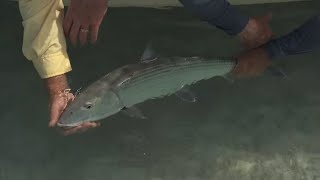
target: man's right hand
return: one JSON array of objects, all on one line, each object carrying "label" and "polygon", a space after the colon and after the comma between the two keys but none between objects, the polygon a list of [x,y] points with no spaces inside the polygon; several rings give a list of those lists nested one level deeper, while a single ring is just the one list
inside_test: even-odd
[{"label": "man's right hand", "polygon": [[[50,100],[49,98],[49,102],[50,118],[49,127],[55,127],[59,120],[60,116],[69,103],[71,103],[74,99],[74,95],[69,91],[68,90],[69,88],[66,76],[64,75],[53,77],[45,80],[48,89]],[[69,135],[77,133],[81,133],[86,131],[89,129],[94,128],[100,126],[100,122],[87,122],[75,127],[74,127],[70,129],[60,129],[61,134],[65,135]]]},{"label": "man's right hand", "polygon": [[260,47],[254,49],[248,50],[247,50],[236,57],[238,61],[238,63],[236,67],[233,71],[233,75],[238,78],[245,77],[253,77],[261,75],[271,64],[271,60],[268,53],[263,45]]}]

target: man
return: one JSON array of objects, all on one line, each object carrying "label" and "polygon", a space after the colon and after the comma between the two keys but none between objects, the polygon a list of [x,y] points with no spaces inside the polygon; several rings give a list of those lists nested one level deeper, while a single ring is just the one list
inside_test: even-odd
[{"label": "man", "polygon": [[[88,39],[91,43],[95,43],[97,39],[100,25],[107,11],[107,0],[72,0],[65,17],[63,13],[64,8],[62,0],[19,0],[19,7],[23,19],[24,33],[22,50],[26,58],[32,61],[39,75],[44,81],[48,90],[50,100],[49,105],[51,113],[49,127],[55,127],[61,114],[69,102],[73,101],[74,95],[68,90],[69,86],[65,75],[72,70],[67,52],[66,47],[65,37],[69,38],[72,44],[76,46],[78,38],[81,46],[88,43]],[[260,18],[250,18],[244,15],[239,12],[225,0],[181,0],[185,7],[197,15],[202,19],[219,28],[231,35],[237,36],[246,48],[252,48],[257,47],[267,42],[271,38],[272,34],[268,24],[271,18],[270,14]],[[98,122],[88,122],[74,128],[62,131],[66,135],[82,132],[100,125]]]},{"label": "man", "polygon": [[[60,115],[67,105],[67,103],[73,100],[74,96],[68,89],[70,88],[65,74],[72,70],[69,58],[67,53],[64,30],[74,45],[79,35],[82,43],[87,39],[88,29],[91,35],[89,38],[92,43],[96,42],[99,27],[106,12],[107,8],[107,0],[72,0],[64,22],[64,6],[62,0],[19,0],[19,7],[23,22],[24,31],[22,51],[26,58],[32,61],[39,75],[44,81],[47,88],[49,96],[50,118],[49,127],[55,127]],[[61,132],[66,135],[84,131],[97,126],[100,124],[92,122],[93,123],[86,123],[77,127]]]}]

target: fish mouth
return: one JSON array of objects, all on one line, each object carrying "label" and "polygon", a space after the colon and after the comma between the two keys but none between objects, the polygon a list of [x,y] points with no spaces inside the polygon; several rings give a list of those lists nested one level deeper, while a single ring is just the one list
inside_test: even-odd
[{"label": "fish mouth", "polygon": [[69,124],[59,123],[58,121],[57,126],[64,128],[72,128],[77,126],[83,123],[81,122]]}]

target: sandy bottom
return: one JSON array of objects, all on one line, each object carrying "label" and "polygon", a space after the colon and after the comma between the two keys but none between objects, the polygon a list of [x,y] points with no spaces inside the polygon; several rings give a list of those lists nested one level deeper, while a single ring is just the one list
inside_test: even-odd
[{"label": "sandy bottom", "polygon": [[[0,104],[0,180],[11,180],[132,180],[196,180],[200,179],[221,180],[274,180],[313,180],[320,179],[320,146],[319,142],[320,130],[320,87],[319,78],[320,56],[318,52],[284,58],[278,64],[288,72],[288,79],[280,79],[268,76],[240,80],[230,83],[220,77],[201,82],[192,87],[200,101],[196,103],[186,103],[175,97],[169,97],[140,104],[139,108],[148,116],[147,120],[133,119],[120,114],[104,120],[102,127],[84,134],[64,138],[48,127],[47,97],[41,82],[31,63],[25,60],[21,52],[22,28],[20,15],[16,3],[2,5],[0,36],[1,99]],[[123,9],[110,9],[101,29],[98,43],[93,46],[69,49],[74,70],[70,77],[74,90],[81,87],[119,66],[138,61],[147,42],[152,39],[155,43],[156,48],[162,55],[183,56],[231,56],[241,51],[238,42],[217,29],[201,22],[182,9],[151,9],[125,8]],[[273,27],[276,34],[281,35],[300,25],[308,18],[319,12],[319,3],[310,2],[288,4],[241,6],[242,11],[250,15],[260,15],[270,10],[274,13]]]}]

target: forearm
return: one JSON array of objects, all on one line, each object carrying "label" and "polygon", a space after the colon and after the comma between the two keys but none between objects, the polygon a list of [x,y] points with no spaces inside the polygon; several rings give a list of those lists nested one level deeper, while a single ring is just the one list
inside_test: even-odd
[{"label": "forearm", "polygon": [[67,52],[65,39],[62,27],[63,19],[63,5],[62,0],[19,0],[19,6],[23,21],[24,32],[22,49],[23,53],[27,59],[31,60],[40,77],[43,79],[52,77],[64,74],[71,71],[71,66],[69,58]]},{"label": "forearm", "polygon": [[67,79],[66,74],[61,74],[63,75],[60,75],[44,79],[46,88],[47,88],[49,96],[52,97],[56,95],[60,95],[64,93],[66,93],[64,92],[70,88]]},{"label": "forearm", "polygon": [[287,34],[276,39],[272,40],[266,44],[266,46],[268,53],[272,59],[274,59],[290,55],[306,53],[314,50],[318,48],[320,48],[320,15],[318,15],[311,18],[306,22],[291,32]]},{"label": "forearm", "polygon": [[179,0],[184,6],[187,9],[197,16],[201,19],[218,28],[221,29],[230,35],[236,35],[240,33],[245,27],[248,23],[250,18],[239,11],[226,0]]}]

